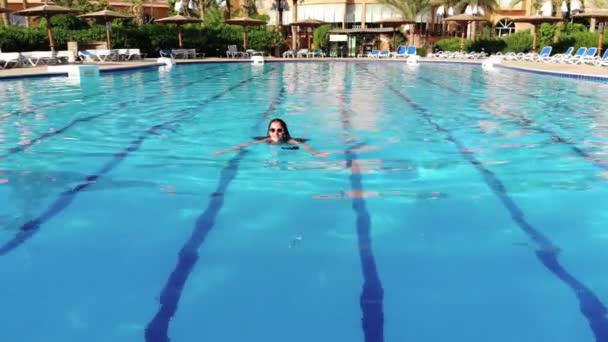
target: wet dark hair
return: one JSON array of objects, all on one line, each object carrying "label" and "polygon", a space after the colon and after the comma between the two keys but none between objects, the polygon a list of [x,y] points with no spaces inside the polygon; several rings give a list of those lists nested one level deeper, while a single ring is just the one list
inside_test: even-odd
[{"label": "wet dark hair", "polygon": [[262,136],[254,137],[254,139],[258,140],[262,140],[267,138],[269,137],[268,133],[272,124],[276,122],[280,123],[282,127],[284,130],[283,138],[281,142],[282,143],[286,143],[291,139],[295,140],[299,142],[304,142],[308,141],[308,139],[302,138],[295,138],[291,137],[287,124],[282,119],[278,118],[273,118],[268,124],[267,130],[266,132],[266,136]]}]

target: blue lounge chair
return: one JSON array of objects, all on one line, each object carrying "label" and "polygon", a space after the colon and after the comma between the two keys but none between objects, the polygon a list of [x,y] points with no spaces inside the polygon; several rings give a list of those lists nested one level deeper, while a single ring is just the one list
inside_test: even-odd
[{"label": "blue lounge chair", "polygon": [[587,51],[587,48],[585,47],[580,47],[576,52],[575,54],[565,58],[561,59],[560,62],[570,62],[574,60],[576,60],[584,56]]},{"label": "blue lounge chair", "polygon": [[598,58],[593,62],[597,65],[604,66],[608,66],[608,49],[605,49],[605,50],[601,58]]},{"label": "blue lounge chair", "polygon": [[380,50],[370,50],[372,51],[367,54],[367,57],[374,58],[378,58],[380,53]]},{"label": "blue lounge chair", "polygon": [[572,46],[568,48],[565,53],[561,54],[555,54],[547,59],[542,60],[545,62],[560,62],[564,59],[571,58],[574,51],[574,47]]},{"label": "blue lounge chair", "polygon": [[414,56],[416,56],[416,47],[413,45],[411,45],[407,47],[407,49],[405,57]]},{"label": "blue lounge chair", "polygon": [[393,56],[394,58],[403,57],[407,57],[406,52],[407,54],[407,47],[403,45],[400,45],[397,50],[394,54]]},{"label": "blue lounge chair", "polygon": [[390,55],[390,51],[388,50],[380,50],[379,55],[378,53],[378,58],[389,57]]}]

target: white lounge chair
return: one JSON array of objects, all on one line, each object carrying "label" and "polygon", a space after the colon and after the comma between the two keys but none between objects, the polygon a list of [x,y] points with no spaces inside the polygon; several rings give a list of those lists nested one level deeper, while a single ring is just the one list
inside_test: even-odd
[{"label": "white lounge chair", "polygon": [[9,67],[10,66],[16,67],[21,66],[24,61],[24,59],[21,55],[20,53],[12,52],[8,53],[4,52],[5,53],[0,53],[0,69],[5,69]]}]

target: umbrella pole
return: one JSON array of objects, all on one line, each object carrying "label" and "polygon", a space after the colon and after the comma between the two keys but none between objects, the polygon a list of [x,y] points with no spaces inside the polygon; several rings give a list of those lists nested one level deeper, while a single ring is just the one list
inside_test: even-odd
[{"label": "umbrella pole", "polygon": [[311,45],[310,34],[308,30],[308,28],[306,28],[307,38],[307,47],[310,51],[311,49]]},{"label": "umbrella pole", "polygon": [[537,52],[537,37],[538,25],[534,25],[533,42],[533,52]]},{"label": "umbrella pole", "polygon": [[604,27],[605,23],[602,23],[600,32],[599,33],[598,52],[598,56],[602,57],[603,46],[604,34]]},{"label": "umbrella pole", "polygon": [[246,50],[247,50],[247,28],[245,25],[243,32],[243,49]]},{"label": "umbrella pole", "polygon": [[464,52],[464,42],[465,30],[465,26],[463,25],[462,27],[461,40],[460,44],[461,52]]},{"label": "umbrella pole", "polygon": [[178,25],[178,40],[179,48],[181,49],[183,47],[182,40],[182,30],[181,25]]},{"label": "umbrella pole", "polygon": [[54,39],[54,38],[52,30],[52,25],[50,21],[50,17],[49,16],[45,16],[47,23],[47,31],[49,40],[49,44],[51,51],[55,52]]}]

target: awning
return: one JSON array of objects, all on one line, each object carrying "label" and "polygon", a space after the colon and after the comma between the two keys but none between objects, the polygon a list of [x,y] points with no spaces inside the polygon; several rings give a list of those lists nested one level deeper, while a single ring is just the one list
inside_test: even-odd
[{"label": "awning", "polygon": [[298,15],[298,21],[308,19],[315,19],[323,21],[329,23],[341,23],[344,19],[345,10],[346,4],[300,4],[297,9]]}]

